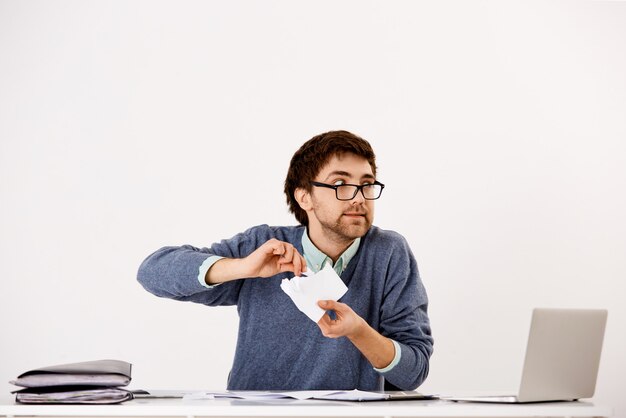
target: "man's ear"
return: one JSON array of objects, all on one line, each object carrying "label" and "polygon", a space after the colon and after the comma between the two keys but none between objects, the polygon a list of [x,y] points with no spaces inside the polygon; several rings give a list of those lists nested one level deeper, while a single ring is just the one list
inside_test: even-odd
[{"label": "man's ear", "polygon": [[307,211],[311,209],[312,205],[311,200],[311,196],[309,192],[303,188],[296,188],[294,192],[294,196],[299,205],[303,210]]}]

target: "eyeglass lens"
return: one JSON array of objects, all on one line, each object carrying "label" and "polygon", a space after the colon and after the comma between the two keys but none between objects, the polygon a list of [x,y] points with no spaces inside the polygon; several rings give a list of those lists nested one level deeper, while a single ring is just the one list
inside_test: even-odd
[{"label": "eyeglass lens", "polygon": [[[349,200],[353,199],[356,195],[359,189],[357,186],[349,185],[341,185],[336,188],[337,198],[341,200]],[[364,197],[371,200],[376,199],[380,196],[382,189],[379,184],[373,184],[369,185],[365,185],[360,188]]]}]

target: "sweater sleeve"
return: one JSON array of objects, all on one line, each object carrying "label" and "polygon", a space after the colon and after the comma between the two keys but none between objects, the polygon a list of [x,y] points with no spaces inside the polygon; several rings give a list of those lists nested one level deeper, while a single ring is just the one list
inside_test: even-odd
[{"label": "sweater sleeve", "polygon": [[268,238],[264,239],[263,227],[254,227],[229,239],[214,244],[209,248],[197,248],[190,245],[164,247],[149,255],[139,267],[137,278],[140,284],[148,291],[157,296],[176,300],[196,302],[211,306],[236,305],[243,280],[236,280],[224,283],[219,286],[206,287],[201,284],[198,279],[200,269],[207,258],[214,256],[233,258],[242,258],[248,255]]},{"label": "sweater sleeve", "polygon": [[406,241],[402,238],[399,245],[394,248],[386,278],[386,285],[381,308],[381,334],[397,342],[401,350],[400,361],[391,370],[381,373],[388,382],[402,390],[414,390],[426,379],[429,369],[429,359],[433,350],[433,339],[431,335],[430,322],[427,314],[428,300],[426,292],[419,275],[416,261]]}]

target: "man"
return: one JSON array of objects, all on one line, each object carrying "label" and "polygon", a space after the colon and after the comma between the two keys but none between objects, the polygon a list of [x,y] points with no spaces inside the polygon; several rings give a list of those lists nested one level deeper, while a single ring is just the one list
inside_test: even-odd
[{"label": "man", "polygon": [[[228,382],[228,390],[351,390],[383,390],[385,381],[393,387],[405,390],[415,389],[426,378],[433,344],[427,312],[427,297],[419,276],[416,262],[407,243],[399,234],[372,226],[375,200],[381,196],[384,185],[376,181],[375,155],[368,141],[345,131],[333,131],[311,138],[293,155],[285,183],[287,203],[301,225],[289,227],[256,226],[231,238],[201,249],[189,246],[163,248],[150,255],[139,268],[138,279],[147,290],[158,296],[213,306],[237,305],[240,320],[235,358]],[[349,289],[339,301],[320,301],[319,306],[328,312],[317,324],[301,313],[280,287],[281,280],[309,270],[317,273],[329,262]]]}]

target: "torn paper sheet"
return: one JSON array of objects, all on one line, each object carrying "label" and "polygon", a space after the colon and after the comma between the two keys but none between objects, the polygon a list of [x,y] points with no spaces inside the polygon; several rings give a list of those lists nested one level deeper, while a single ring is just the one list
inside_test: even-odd
[{"label": "torn paper sheet", "polygon": [[291,298],[300,311],[304,313],[312,320],[317,323],[326,312],[317,305],[318,300],[332,300],[336,301],[344,295],[348,289],[341,279],[332,268],[328,262],[325,267],[316,274],[309,274],[305,272],[303,276],[297,276],[290,279],[283,279],[281,283],[281,287],[286,294]]}]

